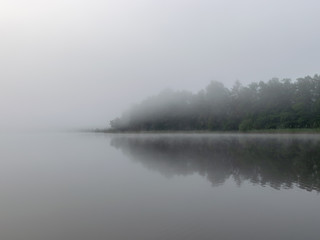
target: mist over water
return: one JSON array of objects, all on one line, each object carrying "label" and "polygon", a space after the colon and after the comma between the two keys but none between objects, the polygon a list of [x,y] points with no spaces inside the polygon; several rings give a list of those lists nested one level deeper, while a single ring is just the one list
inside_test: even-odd
[{"label": "mist over water", "polygon": [[0,212],[0,238],[8,240],[56,240],[149,239],[282,239],[319,239],[318,224],[320,219],[319,178],[319,135],[267,135],[219,134],[100,134],[54,133],[20,134],[0,134],[0,187],[1,191]]},{"label": "mist over water", "polygon": [[181,0],[54,0],[0,0],[0,232],[0,240],[225,240],[244,239],[319,240],[320,204],[320,135],[166,134],[100,134],[72,132],[70,130],[104,129],[110,126],[115,131],[195,130],[200,131],[305,128],[320,128],[320,78],[319,74],[320,2],[315,0],[306,1],[276,0],[263,1]]}]

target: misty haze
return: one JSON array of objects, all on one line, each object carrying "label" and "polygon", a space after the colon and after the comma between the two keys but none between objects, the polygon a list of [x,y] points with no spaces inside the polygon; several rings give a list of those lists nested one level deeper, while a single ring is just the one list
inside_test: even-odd
[{"label": "misty haze", "polygon": [[320,18],[318,1],[272,0],[246,0],[242,1],[202,0],[104,0],[40,0],[16,1],[2,0],[0,4],[0,200],[0,240],[145,240],[244,239],[319,240],[320,204],[320,74],[319,66]]},{"label": "misty haze", "polygon": [[212,82],[203,90],[196,94],[184,91],[180,92],[175,92],[168,90],[164,91],[158,95],[147,99],[140,104],[135,106],[127,112],[120,118],[116,118],[110,122],[111,130],[116,131],[120,131],[183,130],[238,131],[280,129],[315,129],[320,128],[320,76],[316,75],[313,78],[309,76],[302,78],[298,78],[296,82],[286,79],[281,80],[274,78],[267,82],[252,83],[247,86],[243,86],[240,82],[236,82],[231,91],[219,82]]}]

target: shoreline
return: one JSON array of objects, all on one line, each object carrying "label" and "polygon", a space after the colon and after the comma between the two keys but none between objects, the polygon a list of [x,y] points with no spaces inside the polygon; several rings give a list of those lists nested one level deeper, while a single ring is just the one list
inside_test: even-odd
[{"label": "shoreline", "polygon": [[140,131],[123,131],[108,129],[94,129],[82,130],[82,132],[102,133],[123,134],[149,134],[147,133],[153,134],[157,133],[158,134],[178,133],[199,134],[210,134],[208,133],[215,134],[268,134],[320,134],[320,129],[318,128],[316,129],[261,129],[257,130],[239,131],[221,131],[199,130],[156,130],[148,131],[144,130]]}]

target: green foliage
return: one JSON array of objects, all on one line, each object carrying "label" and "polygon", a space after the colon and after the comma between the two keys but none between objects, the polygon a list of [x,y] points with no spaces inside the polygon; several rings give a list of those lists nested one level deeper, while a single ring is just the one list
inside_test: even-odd
[{"label": "green foliage", "polygon": [[253,124],[251,119],[245,119],[240,123],[239,128],[239,130],[242,131],[247,131],[252,129],[253,128]]},{"label": "green foliage", "polygon": [[134,107],[120,118],[113,119],[110,123],[112,129],[118,131],[146,131],[169,130],[208,130],[212,131],[237,130],[243,131],[265,129],[316,128],[320,128],[320,76],[316,75],[313,77],[308,76],[304,78],[300,78],[293,82],[289,79],[285,79],[281,80],[274,78],[267,82],[252,83],[247,86],[243,86],[238,80],[230,90],[221,83],[214,81],[209,84],[205,89],[196,94],[184,91],[180,92],[175,92],[171,90],[165,90],[158,95],[147,99]]}]

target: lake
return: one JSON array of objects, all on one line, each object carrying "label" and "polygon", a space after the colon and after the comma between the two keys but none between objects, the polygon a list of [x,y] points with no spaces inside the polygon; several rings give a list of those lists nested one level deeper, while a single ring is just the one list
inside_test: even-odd
[{"label": "lake", "polygon": [[1,133],[0,138],[0,240],[101,240],[126,239],[130,240],[187,239],[271,239],[292,240],[297,239],[320,240],[320,135],[314,134],[267,134],[104,134],[82,133],[51,133],[17,134]]}]

